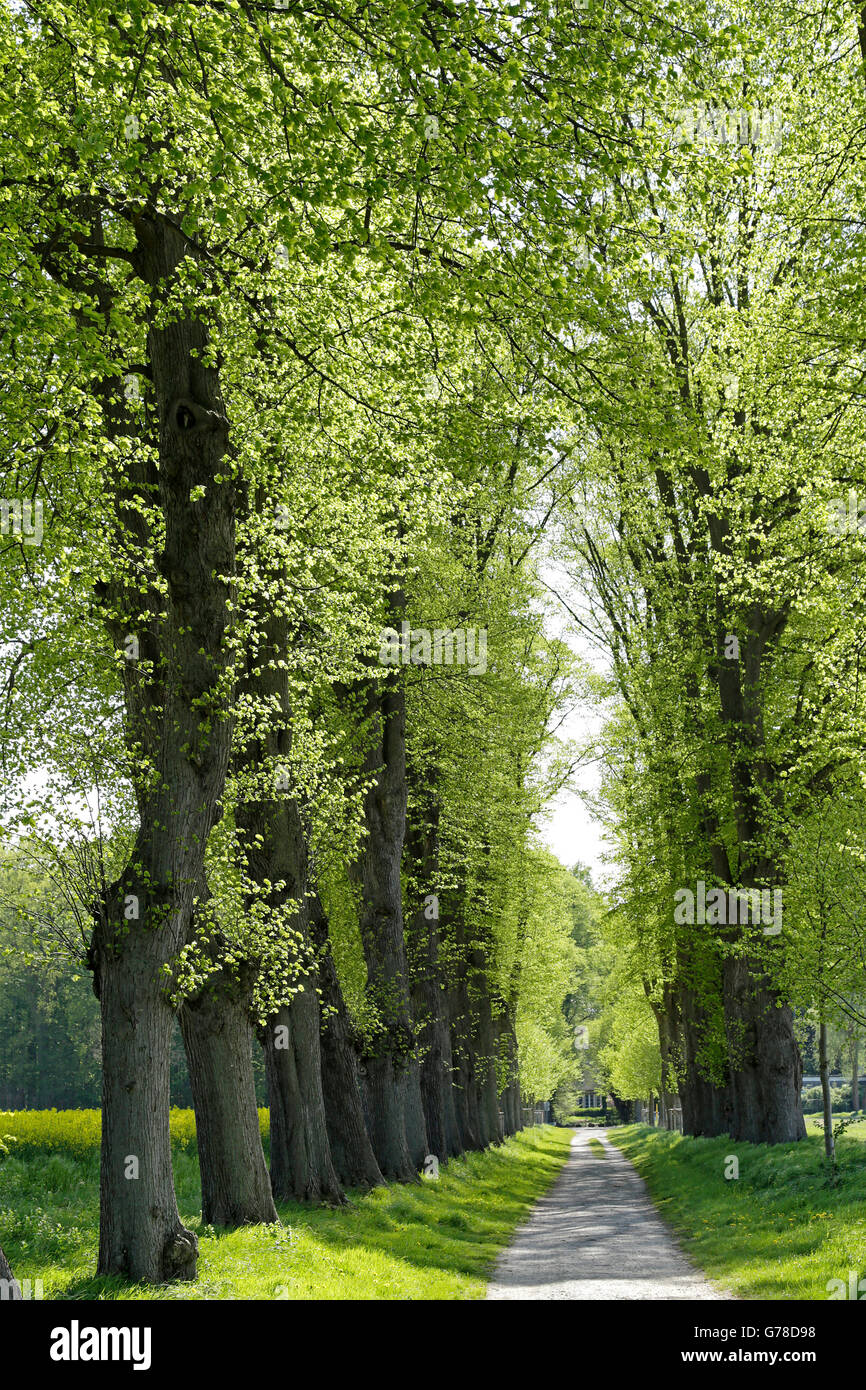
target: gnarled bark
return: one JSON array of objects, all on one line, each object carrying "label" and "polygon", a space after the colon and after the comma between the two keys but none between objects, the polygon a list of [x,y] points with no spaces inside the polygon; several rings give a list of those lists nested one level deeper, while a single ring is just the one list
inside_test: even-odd
[{"label": "gnarled bark", "polygon": [[788,1006],[780,1004],[759,963],[743,958],[726,960],[724,967],[724,999],[730,1061],[730,1090],[733,1104],[729,1131],[732,1139],[771,1144],[805,1139],[806,1134],[801,1105],[802,1062],[793,1030],[793,1014]]}]

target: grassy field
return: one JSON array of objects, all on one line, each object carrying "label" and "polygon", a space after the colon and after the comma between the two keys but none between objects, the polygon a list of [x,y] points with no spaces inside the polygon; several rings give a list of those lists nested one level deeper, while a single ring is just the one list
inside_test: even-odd
[{"label": "grassy field", "polygon": [[191,1111],[171,1112],[175,1176],[181,1219],[200,1236],[199,1282],[156,1289],[93,1277],[97,1248],[99,1112],[0,1112],[0,1138],[12,1136],[5,1158],[0,1151],[0,1240],[18,1279],[42,1280],[45,1299],[476,1299],[483,1296],[494,1261],[538,1198],[551,1186],[567,1157],[572,1131],[548,1127],[527,1130],[494,1150],[462,1157],[442,1166],[439,1179],[356,1194],[345,1210],[279,1204],[280,1225],[223,1232],[202,1226],[194,1123]]},{"label": "grassy field", "polygon": [[[866,1140],[866,1116],[855,1121],[845,1132],[846,1136],[850,1136],[862,1140]],[[805,1120],[808,1135],[823,1135],[823,1125],[818,1123],[822,1118],[818,1115],[806,1115]],[[834,1127],[838,1121],[850,1118],[850,1112],[833,1115]]]},{"label": "grassy field", "polygon": [[[818,1130],[811,1124],[806,1142],[776,1146],[733,1143],[728,1139],[695,1139],[638,1125],[610,1130],[608,1137],[630,1158],[647,1183],[654,1201],[695,1263],[713,1279],[740,1298],[828,1300],[828,1281],[866,1275],[866,1125],[859,1125],[839,1140],[835,1174],[826,1163]],[[736,1157],[740,1176],[725,1178],[735,1170],[730,1158]]]}]

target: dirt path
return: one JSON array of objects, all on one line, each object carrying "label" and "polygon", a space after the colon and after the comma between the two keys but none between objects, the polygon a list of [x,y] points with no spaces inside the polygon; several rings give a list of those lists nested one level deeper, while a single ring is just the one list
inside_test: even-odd
[{"label": "dirt path", "polygon": [[[721,1299],[731,1296],[715,1290],[684,1256],[650,1200],[644,1182],[621,1152],[606,1139],[604,1129],[586,1129],[576,1133],[567,1163],[550,1193],[538,1202],[528,1222],[517,1232],[513,1243],[500,1258],[487,1293],[488,1300],[548,1300],[672,1300]],[[590,1137],[600,1139],[608,1157],[596,1157],[588,1143]]]}]

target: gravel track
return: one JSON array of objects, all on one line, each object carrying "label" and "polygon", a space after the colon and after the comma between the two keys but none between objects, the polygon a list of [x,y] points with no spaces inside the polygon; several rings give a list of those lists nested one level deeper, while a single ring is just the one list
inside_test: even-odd
[{"label": "gravel track", "polygon": [[[486,1295],[489,1300],[716,1300],[733,1296],[715,1289],[687,1259],[650,1200],[646,1186],[630,1162],[607,1140],[604,1128],[579,1130],[572,1142],[569,1158],[551,1191],[537,1203],[527,1223],[517,1231],[513,1243],[500,1257]],[[598,1138],[608,1154],[604,1160],[594,1154],[587,1141]]]}]

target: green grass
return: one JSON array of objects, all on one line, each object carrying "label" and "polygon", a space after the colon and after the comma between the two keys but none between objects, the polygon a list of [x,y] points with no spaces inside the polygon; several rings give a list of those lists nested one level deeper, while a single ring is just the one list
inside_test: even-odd
[{"label": "green grass", "polygon": [[607,1153],[604,1146],[600,1140],[595,1137],[588,1139],[588,1145],[596,1158],[607,1159]]},{"label": "green grass", "polygon": [[[156,1289],[95,1277],[98,1207],[98,1150],[91,1119],[68,1121],[69,1149],[62,1145],[66,1112],[53,1112],[48,1148],[39,1148],[40,1123],[8,1112],[0,1115],[0,1133],[20,1137],[0,1164],[0,1239],[17,1278],[43,1281],[44,1298],[105,1299],[481,1299],[496,1259],[539,1197],[550,1188],[568,1155],[572,1131],[547,1127],[527,1130],[495,1149],[463,1156],[441,1167],[439,1179],[354,1194],[348,1208],[332,1209],[281,1203],[278,1208],[282,1224],[221,1231],[201,1227],[198,1157],[184,1112],[173,1113],[175,1181],[182,1220],[200,1236],[199,1281]],[[91,1125],[89,1147],[83,1139],[84,1125]]]},{"label": "green grass", "polygon": [[[845,1131],[845,1137],[851,1137],[866,1141],[866,1115],[848,1127]],[[811,1114],[805,1117],[806,1128],[809,1135],[823,1135],[823,1124],[817,1123],[822,1120],[821,1115]],[[833,1113],[833,1119],[834,1127],[840,1120],[849,1118],[852,1112]]]},{"label": "green grass", "polygon": [[[728,1138],[696,1139],[639,1125],[612,1130],[609,1138],[629,1157],[646,1181],[654,1201],[695,1263],[719,1284],[743,1298],[827,1300],[829,1280],[848,1280],[850,1271],[866,1275],[866,1146],[859,1137],[841,1137],[837,1149],[838,1165],[835,1175],[824,1158],[821,1138],[815,1133],[800,1143],[773,1146],[732,1143]],[[731,1155],[738,1159],[739,1178],[724,1178]]]}]

